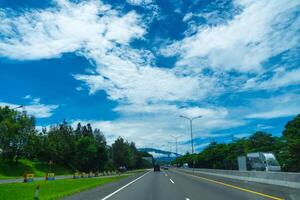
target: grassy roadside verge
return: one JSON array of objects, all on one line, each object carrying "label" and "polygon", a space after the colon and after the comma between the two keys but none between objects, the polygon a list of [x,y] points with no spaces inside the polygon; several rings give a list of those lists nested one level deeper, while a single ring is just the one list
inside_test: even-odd
[{"label": "grassy roadside verge", "polygon": [[[36,161],[32,161],[24,159],[20,159],[18,164],[11,162],[4,161],[0,160],[0,179],[22,178],[24,173],[27,171],[27,172],[31,172],[35,174],[35,177],[44,177],[46,172],[48,171],[49,167],[47,163],[38,162]],[[54,164],[52,167],[52,170],[55,171],[56,175],[64,175],[71,174],[74,172],[70,169],[59,165]]]},{"label": "grassy roadside verge", "polygon": [[98,186],[108,183],[120,180],[129,176],[129,174],[124,174],[124,175],[112,177],[96,178],[71,179],[67,179],[51,181],[37,181],[30,183],[21,183],[1,184],[0,189],[1,199],[12,200],[32,200],[34,196],[35,189],[37,185],[40,185],[40,193],[39,197],[40,200],[57,199],[79,192]]}]

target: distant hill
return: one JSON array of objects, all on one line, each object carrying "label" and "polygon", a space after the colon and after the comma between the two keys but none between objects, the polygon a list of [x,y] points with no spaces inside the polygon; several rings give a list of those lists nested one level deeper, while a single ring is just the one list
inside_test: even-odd
[{"label": "distant hill", "polygon": [[141,151],[145,151],[152,155],[154,158],[156,162],[163,163],[168,163],[174,160],[177,157],[182,155],[178,154],[177,154],[173,152],[163,150],[152,148],[140,148],[137,150]]}]

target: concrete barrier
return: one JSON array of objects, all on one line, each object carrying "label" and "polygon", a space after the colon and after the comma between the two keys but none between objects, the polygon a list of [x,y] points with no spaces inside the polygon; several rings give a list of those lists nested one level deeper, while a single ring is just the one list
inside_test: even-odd
[{"label": "concrete barrier", "polygon": [[[300,188],[300,173],[278,172],[274,172],[252,171],[248,171],[228,170],[206,169],[202,169],[196,168],[194,171],[195,175],[200,174],[204,174],[222,177],[241,180],[247,181],[251,181],[256,182],[269,184],[283,186],[294,188]],[[192,169],[187,169],[178,168],[176,169],[184,172],[191,173],[192,173]]]}]

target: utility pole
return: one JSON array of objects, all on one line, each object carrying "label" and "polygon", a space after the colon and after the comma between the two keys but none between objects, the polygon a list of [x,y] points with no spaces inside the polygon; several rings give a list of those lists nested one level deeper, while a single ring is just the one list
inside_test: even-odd
[{"label": "utility pole", "polygon": [[[193,123],[192,125],[193,120],[197,119],[202,117],[203,116],[198,116],[193,118],[185,117],[187,116],[180,115],[180,117],[184,118],[188,120],[189,120],[190,124],[190,128],[191,140],[192,152],[192,156],[194,156],[193,153],[194,155],[194,149],[193,134]],[[195,162],[194,157],[193,158],[193,174],[194,172],[194,166]]]}]

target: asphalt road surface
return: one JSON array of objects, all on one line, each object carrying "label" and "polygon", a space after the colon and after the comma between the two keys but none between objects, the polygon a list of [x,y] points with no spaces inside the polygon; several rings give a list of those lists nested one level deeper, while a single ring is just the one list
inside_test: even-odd
[{"label": "asphalt road surface", "polygon": [[113,183],[80,193],[67,198],[69,200],[79,200],[83,199],[92,200],[154,200],[262,200],[271,199],[276,200],[289,199],[293,200],[300,199],[299,193],[297,190],[289,188],[251,182],[239,181],[230,179],[211,176],[195,176],[190,174],[186,174],[175,170],[168,170],[160,172],[155,172],[151,171],[121,180],[120,182]]}]

